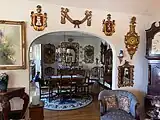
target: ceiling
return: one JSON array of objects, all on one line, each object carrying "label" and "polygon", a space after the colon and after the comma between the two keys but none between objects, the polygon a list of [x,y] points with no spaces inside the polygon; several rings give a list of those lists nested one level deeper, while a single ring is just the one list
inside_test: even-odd
[{"label": "ceiling", "polygon": [[156,13],[158,13],[159,6],[160,0],[96,0],[98,1],[94,0],[76,0],[28,0],[30,1],[34,1],[43,2],[51,4],[67,6],[82,8],[95,9],[101,9],[112,12],[122,12],[126,13],[139,14],[152,15]]}]

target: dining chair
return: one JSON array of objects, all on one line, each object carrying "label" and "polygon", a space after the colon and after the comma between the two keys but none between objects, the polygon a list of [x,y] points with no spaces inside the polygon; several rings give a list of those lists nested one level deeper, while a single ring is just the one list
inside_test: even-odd
[{"label": "dining chair", "polygon": [[39,82],[39,89],[40,95],[40,99],[43,98],[47,98],[49,95],[49,91],[48,80],[40,79]]},{"label": "dining chair", "polygon": [[78,94],[79,94],[83,95],[81,94],[85,95],[89,95],[89,87],[90,83],[89,85],[89,79],[87,75],[86,74],[86,70],[82,69],[81,70],[80,69],[78,73],[80,73],[77,75],[80,75],[84,77],[83,79],[79,79],[77,82],[76,86],[78,90]]},{"label": "dining chair", "polygon": [[72,77],[69,72],[70,71],[67,71],[63,69],[61,70],[60,71],[60,79],[58,87],[58,94],[60,98],[61,101],[64,97],[65,97],[69,96],[70,98],[71,100],[72,98],[72,93],[73,95],[72,90],[72,80],[71,82],[72,78],[70,77]]},{"label": "dining chair", "polygon": [[49,92],[49,102],[52,102],[50,101],[58,97],[59,95],[59,87],[58,87],[60,80],[58,79],[54,79],[50,78],[49,82],[48,80]]}]

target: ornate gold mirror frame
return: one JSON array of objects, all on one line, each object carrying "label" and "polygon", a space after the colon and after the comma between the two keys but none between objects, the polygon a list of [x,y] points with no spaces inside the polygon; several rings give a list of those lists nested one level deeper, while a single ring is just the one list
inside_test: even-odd
[{"label": "ornate gold mirror frame", "polygon": [[67,60],[65,55],[65,61],[67,62],[71,61],[69,62],[73,61],[75,62],[72,62],[73,67],[74,66],[78,66],[79,64],[79,47],[80,47],[78,42],[74,42],[72,38],[71,38],[69,39],[67,40],[69,41],[61,42],[61,45],[60,45],[63,50],[64,47],[67,51],[67,49],[71,49],[74,50],[75,54],[75,56],[74,60],[71,60],[68,56],[68,58]]},{"label": "ornate gold mirror frame", "polygon": [[126,62],[121,66],[118,67],[118,87],[120,88],[121,87],[132,86],[133,88],[134,82],[134,65],[130,65],[128,61],[124,61]]}]

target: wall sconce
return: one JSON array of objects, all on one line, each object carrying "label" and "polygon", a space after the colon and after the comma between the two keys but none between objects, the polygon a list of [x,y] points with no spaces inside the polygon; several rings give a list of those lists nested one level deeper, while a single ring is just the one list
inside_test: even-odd
[{"label": "wall sconce", "polygon": [[119,55],[120,56],[116,56],[119,58],[120,63],[120,65],[123,60],[124,54],[123,50],[120,50]]}]

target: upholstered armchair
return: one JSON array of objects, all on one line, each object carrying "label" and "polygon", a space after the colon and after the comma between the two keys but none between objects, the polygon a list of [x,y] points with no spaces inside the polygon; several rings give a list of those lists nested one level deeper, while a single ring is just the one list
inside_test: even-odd
[{"label": "upholstered armchair", "polygon": [[[104,90],[100,92],[98,98],[100,104],[101,120],[139,120],[139,116],[138,113],[137,108],[139,105],[139,104],[136,97],[130,92],[123,90]],[[110,110],[107,105],[108,104],[110,104],[106,102],[106,98],[109,98],[111,96],[115,96],[115,99],[117,104],[116,108],[112,106],[111,106]],[[128,105],[128,109],[124,109],[122,108],[127,108]],[[113,101],[113,99],[108,99],[111,100]],[[128,99],[128,103],[126,102]],[[126,99],[121,99],[124,98]],[[109,102],[111,102],[110,100]]]}]

